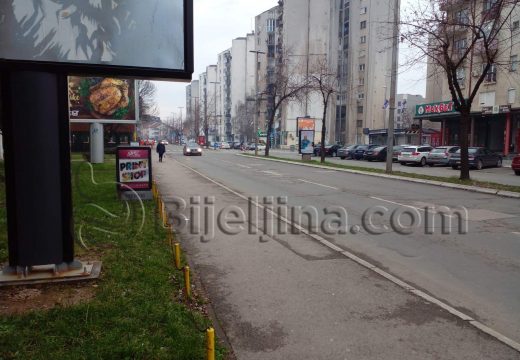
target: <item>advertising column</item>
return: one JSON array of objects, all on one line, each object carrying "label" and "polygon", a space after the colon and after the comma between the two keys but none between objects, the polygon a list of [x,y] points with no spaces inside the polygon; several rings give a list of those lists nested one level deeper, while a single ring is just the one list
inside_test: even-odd
[{"label": "advertising column", "polygon": [[152,199],[151,188],[152,190],[152,172],[151,147],[118,147],[116,154],[116,165],[117,187],[121,199],[128,200],[147,200]]}]

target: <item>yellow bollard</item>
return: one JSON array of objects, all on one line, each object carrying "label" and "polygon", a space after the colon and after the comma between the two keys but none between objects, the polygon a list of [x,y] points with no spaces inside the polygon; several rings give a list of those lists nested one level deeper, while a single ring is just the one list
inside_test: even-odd
[{"label": "yellow bollard", "polygon": [[171,224],[168,224],[168,240],[170,247],[173,251],[173,228]]},{"label": "yellow bollard", "polygon": [[175,242],[174,247],[175,265],[178,270],[182,269],[181,268],[181,255],[180,244]]},{"label": "yellow bollard", "polygon": [[207,348],[207,360],[215,360],[215,345],[214,334],[214,330],[211,326],[210,328],[208,328],[206,332]]},{"label": "yellow bollard", "polygon": [[168,217],[166,209],[164,202],[162,202],[161,212],[162,214],[163,226],[166,227],[168,226]]},{"label": "yellow bollard", "polygon": [[187,299],[191,298],[191,293],[190,274],[190,270],[189,266],[185,266],[184,269],[185,288],[185,294]]}]

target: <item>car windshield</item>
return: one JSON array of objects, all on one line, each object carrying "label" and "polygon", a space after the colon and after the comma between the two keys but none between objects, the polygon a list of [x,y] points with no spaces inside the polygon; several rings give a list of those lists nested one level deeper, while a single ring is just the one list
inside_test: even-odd
[{"label": "car windshield", "polygon": [[440,148],[436,148],[431,151],[433,153],[443,153],[447,151],[447,148],[443,148],[439,147]]},{"label": "car windshield", "polygon": [[385,149],[387,147],[383,146],[378,146],[380,147],[376,147],[372,150],[376,151],[380,151]]},{"label": "car windshield", "polygon": [[191,143],[187,144],[187,147],[191,149],[195,149],[199,147],[199,145],[195,143]]},{"label": "car windshield", "polygon": [[364,150],[368,149],[368,146],[364,145],[359,146],[356,150]]},{"label": "car windshield", "polygon": [[[468,153],[472,154],[473,153],[477,153],[479,149],[477,148],[468,148]],[[457,150],[456,154],[459,154],[460,156],[461,150],[462,149],[460,149],[458,150]]]},{"label": "car windshield", "polygon": [[416,148],[414,147],[405,147],[407,148],[403,148],[402,151],[403,152],[415,152],[416,150]]}]

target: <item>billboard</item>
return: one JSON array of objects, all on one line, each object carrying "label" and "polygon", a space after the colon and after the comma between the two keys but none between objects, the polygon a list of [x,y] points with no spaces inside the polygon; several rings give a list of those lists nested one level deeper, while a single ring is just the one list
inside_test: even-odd
[{"label": "billboard", "polygon": [[124,78],[100,77],[80,77],[70,76],[68,80],[69,118],[71,122],[86,122],[123,123],[136,123],[136,103],[135,99],[136,89],[136,80]]},{"label": "billboard", "polygon": [[20,64],[39,69],[46,67],[77,74],[96,74],[133,75],[138,77],[191,79],[193,68],[193,0],[112,0],[108,1],[92,0],[1,0],[0,5],[0,60],[4,65],[14,63],[20,68]]},{"label": "billboard", "polygon": [[314,134],[315,134],[314,130],[300,130],[299,133],[299,153],[302,154],[313,154],[314,150]]},{"label": "billboard", "polygon": [[151,190],[152,182],[151,147],[118,147],[116,153],[116,164],[117,168],[116,172],[117,176],[117,186],[119,191],[136,191]]},{"label": "billboard", "polygon": [[299,117],[297,119],[297,132],[301,131],[302,130],[315,130],[315,118]]}]

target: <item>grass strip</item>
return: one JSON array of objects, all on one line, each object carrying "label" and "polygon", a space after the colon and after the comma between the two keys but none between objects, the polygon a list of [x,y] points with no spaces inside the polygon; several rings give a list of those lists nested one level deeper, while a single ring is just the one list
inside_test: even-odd
[{"label": "grass strip", "polygon": [[[206,317],[182,303],[182,273],[174,268],[166,231],[161,225],[152,201],[145,202],[142,207],[139,202],[125,203],[117,199],[115,183],[115,171],[113,163],[95,165],[91,168],[87,162],[72,162],[72,171],[75,229],[77,239],[82,241],[88,248],[76,244],[78,259],[103,260],[102,277],[94,282],[84,283],[84,287],[95,287],[95,294],[90,300],[70,306],[60,306],[47,310],[36,309],[21,315],[0,316],[0,359],[43,359],[56,358],[79,359],[181,359],[192,360],[205,358],[205,328],[211,324]],[[0,200],[3,205],[0,210],[0,261],[5,262],[7,258],[7,241],[5,221],[5,184],[0,180]],[[219,359],[224,358],[224,350],[219,347],[217,353]],[[3,180],[3,165],[0,171]]]}]

